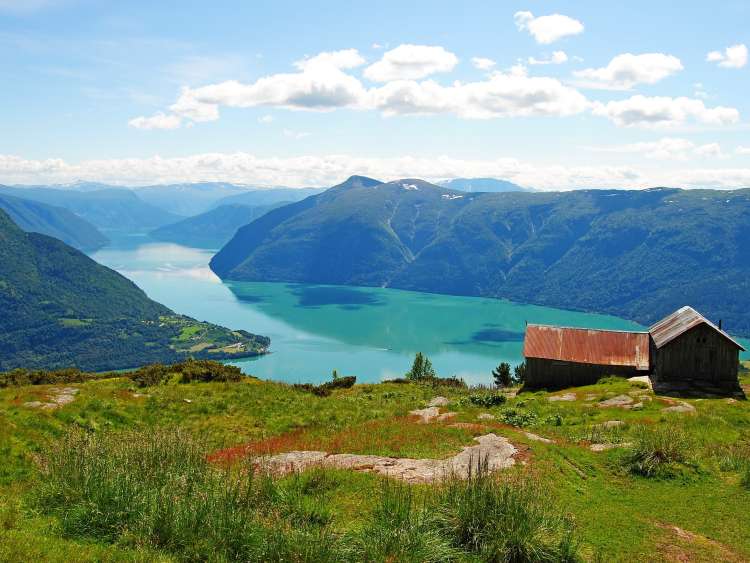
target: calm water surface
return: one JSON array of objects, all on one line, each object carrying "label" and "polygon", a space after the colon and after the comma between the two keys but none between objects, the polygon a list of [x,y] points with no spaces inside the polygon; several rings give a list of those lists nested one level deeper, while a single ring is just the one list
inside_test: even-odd
[{"label": "calm water surface", "polygon": [[212,255],[211,251],[152,241],[145,237],[120,237],[110,246],[93,254],[94,259],[117,270],[135,282],[152,298],[183,314],[229,327],[266,335],[272,339],[271,354],[260,358],[233,362],[247,373],[263,378],[293,382],[319,382],[329,379],[333,368],[343,375],[356,375],[359,382],[374,382],[403,375],[409,368],[416,351],[428,354],[440,376],[455,375],[473,383],[490,383],[492,368],[504,360],[514,365],[522,361],[522,340],[526,322],[615,329],[640,329],[636,323],[610,316],[580,313],[491,299],[436,295],[390,289],[298,284],[242,282],[223,283],[206,266]]}]

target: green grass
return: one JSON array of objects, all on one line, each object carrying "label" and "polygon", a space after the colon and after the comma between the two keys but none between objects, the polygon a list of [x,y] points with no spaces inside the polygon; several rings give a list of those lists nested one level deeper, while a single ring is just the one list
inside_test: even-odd
[{"label": "green grass", "polygon": [[[688,560],[750,559],[750,404],[721,398],[686,400],[696,408],[695,414],[663,413],[667,399],[648,394],[641,410],[596,407],[597,401],[611,396],[644,391],[619,378],[575,390],[575,402],[549,402],[547,392],[523,393],[491,407],[470,401],[471,390],[410,384],[356,385],[321,397],[280,384],[253,380],[181,383],[172,376],[141,388],[125,376],[66,384],[80,389],[75,401],[57,410],[44,411],[23,406],[27,401],[46,400],[61,383],[0,388],[0,560],[109,560],[113,561],[273,559],[312,560],[518,560],[536,552],[540,559],[658,560],[674,556],[675,548]],[[206,455],[237,446],[235,453],[270,453],[301,449],[407,457],[446,458],[488,431],[507,437],[522,450],[526,464],[506,473],[442,487],[384,482],[372,474],[320,469],[273,480],[239,470],[244,466],[210,463]],[[406,415],[438,394],[448,397],[456,416],[450,423],[419,425]],[[613,443],[621,446],[598,454],[589,449],[591,443]],[[600,425],[607,420],[623,420],[626,425],[605,430]],[[635,462],[645,467],[657,458],[654,471],[631,471]],[[556,441],[546,444],[526,437],[527,431]],[[477,421],[479,413],[494,413],[496,421]],[[232,513],[241,514],[246,525],[232,524]],[[278,532],[273,542],[265,535],[269,526]],[[674,525],[693,535],[675,536]],[[165,503],[167,497],[185,501]]]}]

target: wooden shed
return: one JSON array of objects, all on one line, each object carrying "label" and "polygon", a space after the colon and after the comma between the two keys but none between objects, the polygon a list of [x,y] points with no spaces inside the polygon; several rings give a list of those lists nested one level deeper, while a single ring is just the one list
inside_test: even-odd
[{"label": "wooden shed", "polygon": [[707,319],[691,307],[687,306],[680,309],[653,325],[649,330],[652,340],[651,361],[652,367],[651,379],[655,386],[661,386],[680,383],[725,389],[738,388],[739,352],[746,349],[718,326]]},{"label": "wooden shed", "polygon": [[627,377],[647,375],[649,371],[650,338],[648,332],[638,332],[599,330],[529,324],[527,327],[524,342],[524,355],[526,359],[526,376],[525,385],[532,388],[559,388],[592,384],[605,375],[617,375]]}]

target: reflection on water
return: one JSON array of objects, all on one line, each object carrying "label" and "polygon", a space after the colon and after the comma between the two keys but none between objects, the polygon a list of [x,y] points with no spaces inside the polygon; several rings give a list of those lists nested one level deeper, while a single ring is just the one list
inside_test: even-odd
[{"label": "reflection on water", "polygon": [[137,283],[149,296],[179,312],[199,319],[270,336],[272,353],[264,357],[236,362],[247,372],[265,378],[294,382],[327,380],[333,368],[346,375],[356,375],[359,381],[372,381],[401,376],[409,369],[414,353],[420,351],[428,354],[440,375],[462,377],[468,381],[490,383],[492,368],[503,360],[515,364],[522,360],[522,342],[526,322],[620,329],[640,328],[634,323],[609,316],[578,313],[490,299],[437,295],[378,288],[362,288],[281,283],[221,282],[207,267],[212,252],[173,244],[129,238],[123,242],[116,240],[112,245],[93,254],[94,259],[119,271]]}]

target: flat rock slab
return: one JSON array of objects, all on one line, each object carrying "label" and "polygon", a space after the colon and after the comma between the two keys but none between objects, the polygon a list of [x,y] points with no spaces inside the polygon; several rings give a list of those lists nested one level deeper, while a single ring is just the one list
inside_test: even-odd
[{"label": "flat rock slab", "polygon": [[599,402],[598,406],[602,408],[617,407],[623,407],[632,404],[634,401],[634,399],[628,395],[618,395],[609,399]]},{"label": "flat rock slab", "polygon": [[49,391],[48,400],[47,402],[37,401],[32,401],[24,403],[24,406],[31,408],[39,408],[43,410],[54,410],[68,404],[73,402],[75,399],[75,395],[79,393],[79,389],[71,387],[65,387],[61,388],[51,388]]},{"label": "flat rock slab", "polygon": [[428,403],[428,407],[444,407],[448,405],[450,401],[445,397],[439,396],[434,398]]},{"label": "flat rock slab", "polygon": [[519,451],[505,438],[492,433],[474,438],[476,445],[467,446],[455,456],[445,459],[416,459],[354,454],[330,454],[318,451],[296,451],[279,454],[257,461],[260,466],[276,474],[284,474],[301,471],[314,466],[320,466],[371,472],[413,483],[429,483],[452,476],[463,479],[467,478],[470,472],[479,462],[486,463],[489,470],[497,470],[510,467],[516,463],[514,457]]},{"label": "flat rock slab", "polygon": [[528,439],[539,442],[551,444],[555,443],[554,440],[540,436],[530,432],[524,432],[524,434]]},{"label": "flat rock slab", "polygon": [[575,401],[577,398],[575,393],[567,393],[562,395],[555,395],[548,397],[548,401],[552,402],[559,401]]},{"label": "flat rock slab", "polygon": [[693,413],[696,411],[695,407],[687,403],[680,403],[680,404],[668,407],[662,409],[662,412],[691,413]]},{"label": "flat rock slab", "polygon": [[418,422],[423,424],[430,423],[440,415],[439,408],[434,406],[421,409],[413,410],[408,413],[411,415],[417,417],[420,419]]}]

